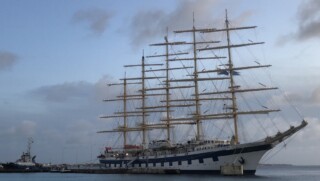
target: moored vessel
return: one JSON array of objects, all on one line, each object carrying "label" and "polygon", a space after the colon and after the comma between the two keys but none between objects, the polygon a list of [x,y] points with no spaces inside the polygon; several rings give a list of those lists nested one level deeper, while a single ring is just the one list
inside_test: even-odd
[{"label": "moored vessel", "polygon": [[[296,125],[290,125],[284,130],[279,130],[271,136],[265,131],[267,136],[247,141],[240,139],[240,124],[252,124],[254,118],[265,129],[269,126],[263,126],[262,121],[268,121],[267,118],[256,118],[260,115],[264,116],[279,112],[278,108],[271,109],[260,101],[256,101],[259,107],[251,105],[258,92],[271,91],[279,89],[260,82],[254,84],[248,83],[241,85],[240,80],[245,78],[244,71],[255,69],[265,69],[271,66],[262,64],[253,59],[254,64],[242,66],[236,64],[239,60],[235,61],[233,57],[234,49],[262,44],[265,42],[255,42],[251,41],[242,43],[233,42],[231,33],[244,30],[255,29],[257,26],[231,26],[226,12],[224,28],[196,28],[193,21],[192,29],[174,31],[175,34],[191,34],[192,41],[170,41],[166,35],[163,43],[150,44],[154,47],[164,47],[166,53],[147,56],[142,55],[141,64],[126,65],[127,68],[138,67],[141,74],[137,77],[124,77],[120,83],[109,84],[110,86],[119,85],[123,87],[123,92],[117,98],[105,101],[118,101],[122,103],[122,109],[113,115],[101,117],[113,121],[120,122],[119,127],[98,133],[122,133],[123,143],[121,149],[115,149],[108,146],[102,154],[98,157],[101,164],[110,169],[142,170],[141,173],[150,173],[150,170],[174,170],[178,173],[199,173],[220,174],[222,167],[230,165],[241,166],[244,174],[254,174],[260,161],[264,154],[306,126],[307,122],[303,119]],[[189,126],[196,131],[192,138],[184,141],[178,141],[173,138],[173,134],[181,134],[188,131],[185,126]],[[202,35],[221,33],[225,36],[223,41],[205,40]],[[135,142],[127,138],[134,133],[139,133],[141,140]],[[160,134],[163,129],[166,136],[155,139],[150,139],[150,134]],[[150,60],[160,58],[165,63],[154,63],[146,62],[146,58]],[[211,62],[204,63],[201,72],[199,63],[206,60]],[[175,47],[184,47],[188,46],[181,51]],[[132,85],[138,85],[138,88],[128,88]],[[218,125],[210,127],[209,123],[215,124],[216,121]],[[229,132],[222,134],[228,126]],[[224,55],[218,56],[221,51],[225,51]],[[213,46],[222,42],[225,45]],[[130,106],[132,101],[139,102]],[[249,93],[248,98],[243,95]],[[209,127],[205,132],[205,126]],[[212,136],[216,132],[218,136]],[[164,73],[159,76],[158,72]],[[192,62],[187,64],[181,62]]]},{"label": "moored vessel", "polygon": [[44,166],[43,164],[38,163],[35,161],[36,155],[32,156],[31,153],[31,146],[33,142],[33,139],[29,137],[27,147],[27,151],[22,153],[22,154],[19,159],[15,162],[11,162],[2,164],[3,168],[3,170],[1,171],[8,172],[44,172],[49,170],[50,169],[48,166]]}]

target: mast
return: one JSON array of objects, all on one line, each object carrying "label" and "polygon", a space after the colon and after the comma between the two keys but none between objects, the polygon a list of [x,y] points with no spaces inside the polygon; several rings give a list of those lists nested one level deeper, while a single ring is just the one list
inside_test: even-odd
[{"label": "mast", "polygon": [[238,123],[237,104],[235,92],[235,86],[233,74],[234,74],[233,65],[231,54],[230,41],[229,27],[229,23],[227,13],[227,9],[226,11],[226,17],[225,22],[227,38],[227,43],[228,49],[227,47],[228,53],[228,61],[229,67],[228,65],[229,70],[230,82],[231,95],[232,101],[232,107],[234,126],[234,140],[237,145],[239,143],[238,134]]},{"label": "mast", "polygon": [[[198,79],[197,61],[197,56],[196,41],[196,37],[195,33],[196,33],[195,25],[194,12],[193,14],[193,32],[192,30],[193,36],[193,49],[194,67],[194,71],[193,76],[194,74],[195,96],[195,115],[198,117],[200,117],[200,113],[199,96]],[[201,123],[200,119],[196,119],[195,121],[196,121],[197,132],[196,139],[198,142],[200,139],[202,134],[201,131]]]},{"label": "mast", "polygon": [[[167,80],[170,82],[189,82],[187,81],[193,82],[194,86],[194,99],[188,99],[195,102],[194,107],[195,105],[195,111],[192,118],[185,120],[192,120],[195,122],[196,126],[196,140],[199,141],[201,140],[203,136],[201,128],[201,111],[199,93],[199,86],[198,81],[219,80],[230,79],[228,78],[199,78],[198,71],[198,62],[196,61],[203,60],[209,60],[225,58],[227,57],[220,57],[216,56],[210,57],[198,57],[197,54],[197,44],[207,44],[218,43],[221,41],[197,41],[196,38],[196,33],[207,29],[196,29],[195,27],[195,23],[194,12],[193,14],[193,25],[192,29],[186,30],[173,31],[176,33],[192,33],[193,38],[192,42],[183,42],[175,43],[175,45],[192,45],[193,51],[193,57],[187,58],[179,58],[169,59],[169,61],[186,61],[190,60],[193,61],[193,74],[189,76],[193,76],[192,78],[186,79],[181,79]],[[180,100],[178,101],[182,101],[184,100]]]},{"label": "mast", "polygon": [[142,145],[145,146],[146,146],[146,130],[144,125],[146,125],[146,120],[145,103],[145,65],[144,52],[143,54],[141,62],[142,60],[142,74],[141,78],[142,84],[141,90],[142,106]]},{"label": "mast", "polygon": [[170,141],[170,94],[169,89],[170,85],[169,80],[169,52],[168,37],[167,39],[168,33],[168,28],[167,30],[167,36],[165,37],[166,49],[166,80],[165,84],[166,94],[166,109],[167,127],[167,140]]},{"label": "mast", "polygon": [[232,104],[230,108],[232,111],[221,114],[203,115],[205,117],[213,117],[224,115],[232,115],[233,122],[234,126],[234,143],[237,144],[239,143],[238,126],[238,115],[247,114],[256,114],[274,112],[281,110],[264,110],[248,111],[242,112],[238,110],[237,100],[236,97],[236,93],[242,93],[246,92],[259,91],[277,89],[276,87],[264,87],[260,88],[238,89],[241,87],[235,84],[234,76],[239,74],[235,71],[238,70],[252,69],[259,68],[269,67],[272,65],[260,65],[258,62],[258,66],[234,67],[231,52],[231,48],[236,48],[254,45],[262,44],[265,42],[255,42],[239,44],[231,44],[230,35],[230,31],[250,29],[256,28],[256,26],[234,27],[230,28],[229,25],[228,15],[226,9],[225,22],[225,29],[205,29],[201,30],[202,33],[206,33],[217,32],[225,31],[227,36],[227,45],[223,46],[213,47],[209,47],[198,49],[199,51],[210,50],[223,49],[227,49],[228,55],[228,64],[226,64],[226,68],[220,69],[203,71],[198,73],[206,73],[215,72],[219,74],[227,75],[230,80],[230,85],[229,90],[213,92],[203,93],[200,95],[223,94],[227,94],[225,93],[231,94],[231,100]]},{"label": "mast", "polygon": [[126,72],[125,75],[123,85],[123,90],[124,88],[123,93],[124,91],[123,96],[124,96],[123,99],[123,109],[124,113],[123,118],[123,125],[124,129],[123,134],[123,148],[125,148],[127,144],[127,129],[126,131],[127,127],[127,87]]},{"label": "mast", "polygon": [[[181,67],[177,67],[171,68],[170,65],[170,61],[182,60],[184,59],[173,58],[169,58],[169,56],[175,56],[188,54],[187,52],[173,53],[169,53],[169,45],[171,46],[182,45],[191,44],[183,41],[179,42],[169,42],[168,39],[168,28],[167,31],[167,36],[164,37],[165,41],[166,42],[162,43],[150,44],[150,46],[165,46],[165,54],[161,55],[158,55],[148,56],[148,58],[165,57],[165,63],[166,67],[163,69],[149,70],[152,71],[165,71],[166,77],[165,75],[164,87],[162,88],[153,88],[145,89],[146,91],[159,90],[165,90],[165,93],[166,97],[164,101],[159,101],[161,102],[165,102],[165,106],[147,107],[148,109],[159,108],[166,108],[166,117],[164,125],[166,125],[167,135],[167,140],[169,141],[171,140],[170,129],[172,124],[178,124],[176,123],[171,123],[171,112],[170,108],[175,107],[185,107],[196,106],[193,104],[187,104],[171,105],[170,95],[170,90],[173,89],[177,89],[192,88],[195,86],[178,86],[172,87],[169,83],[173,81],[171,79],[170,81],[169,71],[172,70],[178,70],[192,68],[194,67],[187,67],[185,66]],[[177,123],[180,124],[195,124],[192,122],[180,122],[182,123]],[[189,60],[190,58],[186,59]]]},{"label": "mast", "polygon": [[[151,64],[145,63],[145,59],[143,54],[141,61],[141,64],[127,65],[123,67],[141,67],[141,77],[133,77],[120,79],[122,83],[109,84],[109,86],[114,85],[123,85],[124,90],[122,95],[117,96],[117,99],[113,99],[105,100],[104,101],[123,101],[123,111],[116,112],[112,115],[108,116],[101,116],[101,118],[119,118],[117,117],[123,118],[123,124],[117,128],[111,130],[101,131],[97,133],[105,133],[122,132],[124,137],[124,149],[127,142],[127,132],[131,132],[133,131],[138,132],[142,132],[142,145],[146,148],[147,136],[147,131],[155,129],[170,129],[171,127],[166,124],[147,124],[147,116],[150,116],[150,113],[168,112],[172,112],[172,110],[149,110],[155,108],[165,108],[162,106],[155,106],[151,107],[146,105],[146,101],[147,97],[160,96],[167,95],[169,94],[163,94],[159,93],[151,94],[146,93],[146,91],[154,89],[159,89],[157,88],[147,89],[145,85],[147,80],[164,78],[166,77],[152,76],[146,76],[146,66],[161,66],[164,64]],[[137,107],[138,110],[133,110],[127,111],[127,100],[141,100],[141,107]],[[127,122],[127,117],[141,117],[141,123],[135,127],[128,127]],[[138,90],[139,94],[127,94],[128,89],[127,86],[129,84],[141,84],[141,88],[142,89]],[[135,80],[140,80],[136,82],[127,82],[130,81],[134,81]],[[173,123],[177,125],[182,123]],[[192,124],[189,121],[188,124]]]},{"label": "mast", "polygon": [[[123,147],[124,149],[127,144],[127,132],[131,130],[128,129],[127,120],[128,122],[128,117],[138,117],[142,115],[136,114],[128,114],[127,107],[127,101],[130,100],[140,100],[140,98],[133,97],[133,98],[128,97],[127,90],[127,84],[141,84],[141,82],[139,82],[127,83],[126,72],[125,75],[123,79],[120,79],[124,82],[123,83],[119,83],[107,84],[110,86],[118,85],[122,85],[123,87],[123,94],[120,99],[115,99],[103,100],[106,101],[122,101],[123,103],[123,111],[121,115],[103,116],[99,117],[102,118],[116,118],[120,117],[123,118],[123,125],[121,126],[122,130],[118,132],[122,132],[123,134]],[[105,131],[101,131],[97,133],[101,133]]]}]

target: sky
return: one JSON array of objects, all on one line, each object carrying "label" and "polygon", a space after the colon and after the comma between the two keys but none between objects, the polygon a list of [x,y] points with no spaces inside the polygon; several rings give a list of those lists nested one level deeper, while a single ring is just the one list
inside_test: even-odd
[{"label": "sky", "polygon": [[194,11],[197,26],[210,26],[224,19],[225,9],[228,9],[229,20],[241,25],[258,25],[257,36],[267,43],[262,46],[265,59],[274,66],[270,70],[273,79],[309,123],[308,127],[294,136],[276,155],[262,161],[266,163],[279,163],[309,165],[320,165],[320,159],[317,155],[320,145],[320,124],[319,120],[320,96],[320,64],[319,60],[320,30],[320,1],[314,0],[271,0],[267,1],[259,0],[165,0],[161,1],[147,0],[126,1],[98,0],[59,1],[39,0],[1,0],[0,5],[0,122],[0,162],[15,161],[25,149],[28,137],[33,137],[34,141],[32,152],[37,155],[37,161],[47,163],[82,163],[96,161],[96,157],[109,141],[117,138],[109,135],[95,134],[106,127],[106,121],[99,119],[100,115],[113,112],[113,107],[104,103],[103,99],[114,97],[119,90],[105,85],[111,82],[115,82],[124,75],[123,65],[139,62],[143,50],[150,54],[148,44],[162,41],[168,27],[169,31],[192,27],[192,14]]}]

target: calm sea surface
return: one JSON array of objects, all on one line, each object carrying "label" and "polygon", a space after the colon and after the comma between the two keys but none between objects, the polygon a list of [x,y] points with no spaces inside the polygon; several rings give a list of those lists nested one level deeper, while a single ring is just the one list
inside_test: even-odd
[{"label": "calm sea surface", "polygon": [[228,176],[201,175],[129,175],[97,174],[83,174],[61,173],[0,173],[0,180],[3,181],[69,181],[142,181],[146,180],[151,181],[166,181],[170,180],[185,181],[196,181],[200,180],[209,181],[215,181],[219,180],[223,181],[240,180],[245,180],[254,181],[259,180],[263,181],[272,180],[295,181],[320,181],[320,166],[263,166],[258,169],[256,176],[226,177]]}]

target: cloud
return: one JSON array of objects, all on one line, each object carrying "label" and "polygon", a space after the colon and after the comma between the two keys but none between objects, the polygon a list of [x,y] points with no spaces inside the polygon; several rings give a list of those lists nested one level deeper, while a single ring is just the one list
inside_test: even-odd
[{"label": "cloud", "polygon": [[[219,5],[220,1],[218,0],[204,0],[200,1],[190,0],[186,0],[184,1],[178,1],[178,4],[174,10],[170,12],[166,12],[162,10],[149,10],[141,11],[133,17],[129,28],[130,30],[131,44],[135,47],[141,46],[146,43],[150,43],[155,37],[159,37],[159,35],[166,35],[166,26],[171,30],[190,29],[193,24],[193,18],[192,12],[194,12],[196,21],[194,25],[212,24],[216,24],[216,22],[221,22],[214,18],[214,9]],[[239,16],[236,20],[238,24],[244,21],[253,14],[252,12],[246,11]]]},{"label": "cloud", "polygon": [[159,11],[155,10],[156,11],[145,12],[147,11],[141,12],[140,12],[134,16],[134,17],[131,23],[132,30],[131,38],[132,36],[131,43],[132,45],[136,44],[140,45],[144,43],[148,37],[151,37],[160,33],[164,31],[161,29],[159,29],[159,25],[163,20],[164,16],[165,18],[165,14],[163,11]]},{"label": "cloud", "polygon": [[307,90],[301,90],[297,89],[297,90],[292,89],[288,92],[282,92],[278,94],[274,94],[271,99],[269,99],[266,105],[270,108],[273,104],[274,105],[282,111],[281,115],[284,115],[287,119],[292,121],[299,117],[303,119],[307,117],[318,117],[319,115],[320,103],[320,86],[315,86],[314,88],[310,88]]},{"label": "cloud", "polygon": [[317,19],[317,20],[310,22],[300,26],[299,29],[297,36],[297,39],[300,40],[305,41],[303,40],[308,40],[312,38],[320,38],[320,19]]},{"label": "cloud", "polygon": [[95,133],[93,130],[97,129],[94,122],[86,120],[79,120],[74,123],[75,124],[68,125],[67,129],[68,131],[67,136],[65,142],[67,144],[73,145],[78,144],[84,144],[88,142],[88,140],[89,136]]},{"label": "cloud", "polygon": [[[5,105],[0,105],[0,112],[2,123],[0,127],[0,144],[7,148],[0,150],[0,160],[3,162],[16,160],[20,153],[25,150],[26,140],[28,137],[33,136],[35,142],[32,149],[34,154],[38,156],[38,161],[46,163],[51,162],[59,163],[63,162],[73,163],[77,160],[82,162],[94,159],[104,145],[112,137],[102,134],[97,134],[96,131],[105,130],[109,122],[102,121],[98,118],[100,114],[108,115],[115,111],[115,104],[107,104],[101,100],[113,97],[120,92],[121,86],[112,87],[108,87],[107,84],[116,82],[111,76],[104,76],[95,82],[77,81],[39,87],[24,94],[18,95],[17,100],[25,100],[21,102],[14,102],[8,98],[8,101],[14,106],[11,108]],[[18,104],[25,109],[20,109],[17,105]],[[26,113],[25,108],[29,109]],[[79,155],[76,158],[75,154]]]},{"label": "cloud", "polygon": [[18,137],[22,137],[22,138],[26,137],[30,137],[34,135],[35,135],[37,125],[36,122],[27,120],[25,120],[20,122],[15,125],[12,126],[6,130],[1,132],[1,137],[6,137],[8,136],[13,137],[11,136]]},{"label": "cloud", "polygon": [[[292,90],[284,92],[279,93],[281,94],[276,94],[272,96],[272,102],[276,102],[276,103],[281,105],[285,105],[289,103],[293,103],[297,105],[304,106],[315,106],[320,105],[320,86],[317,86],[313,88],[310,88],[310,92],[306,93],[305,91],[297,90]],[[268,104],[271,104],[269,101]]]},{"label": "cloud", "polygon": [[299,27],[298,31],[296,35],[296,39],[301,40],[308,40],[312,38],[320,38],[320,14],[318,10],[319,10],[320,6],[320,1],[316,0],[308,0],[310,1],[306,1],[300,6],[297,14],[299,23]]},{"label": "cloud", "polygon": [[18,56],[15,54],[11,52],[4,51],[0,51],[0,71],[11,68],[17,61],[18,60]]},{"label": "cloud", "polygon": [[286,105],[290,102],[287,101],[289,101],[293,103],[300,103],[305,102],[307,101],[309,97],[304,96],[298,92],[288,91],[277,94],[276,94],[272,96],[272,100],[271,100],[266,104],[271,106],[273,103],[270,102],[275,102],[280,105]]},{"label": "cloud", "polygon": [[312,92],[311,97],[311,101],[316,104],[320,104],[320,87],[318,87]]},{"label": "cloud", "polygon": [[79,24],[79,23],[86,24],[91,31],[95,34],[98,35],[102,35],[105,31],[112,16],[112,14],[102,9],[96,8],[91,8],[93,9],[81,10],[80,10],[73,14],[72,21]]},{"label": "cloud", "polygon": [[287,96],[290,98],[288,99],[305,106],[315,106],[320,105],[320,86],[316,87],[312,90],[311,88],[311,92],[310,94],[306,94],[301,92],[291,93]]},{"label": "cloud", "polygon": [[117,95],[115,94],[119,94],[121,88],[120,87],[122,86],[112,86],[114,87],[107,86],[107,84],[114,83],[115,81],[113,78],[107,75],[105,75],[97,81],[94,85],[95,97],[99,100],[101,100],[109,98],[113,98]]},{"label": "cloud", "polygon": [[113,82],[114,82],[113,78],[109,76],[104,76],[94,83],[87,82],[85,81],[65,82],[61,84],[43,86],[29,92],[30,95],[48,102],[57,103],[65,103],[74,101],[85,100],[83,99],[90,100],[96,100],[101,101],[104,99],[114,97],[116,93],[118,93],[120,87],[108,87],[107,84]]},{"label": "cloud", "polygon": [[320,1],[316,0],[306,0],[308,1],[303,1],[303,2],[299,7],[296,15],[297,19],[298,26],[296,32],[289,33],[288,35],[282,36],[278,39],[277,43],[278,45],[282,45],[288,42],[293,40],[298,41],[306,41],[315,38],[320,38],[320,12],[318,11],[320,7]]},{"label": "cloud", "polygon": [[42,97],[45,101],[54,102],[66,102],[70,100],[71,99],[76,99],[87,98],[92,93],[93,85],[87,82],[81,81],[79,82],[66,82],[62,84],[46,86],[41,87],[34,90],[32,92],[33,95]]},{"label": "cloud", "polygon": [[[83,81],[73,82],[66,82],[61,84],[44,86],[31,91],[26,94],[27,97],[31,97],[33,101],[37,101],[32,104],[37,104],[36,108],[40,106],[44,111],[40,112],[56,122],[57,126],[60,125],[64,125],[66,120],[68,123],[75,122],[78,124],[79,121],[83,123],[90,120],[90,122],[94,120],[98,121],[99,115],[110,114],[114,109],[115,104],[107,104],[102,100],[106,99],[113,98],[122,91],[120,90],[121,86],[110,87],[106,85],[115,81],[109,76],[104,76],[96,82],[92,83]],[[34,112],[39,112],[39,110],[34,110]],[[98,127],[94,131],[100,128]]]}]

